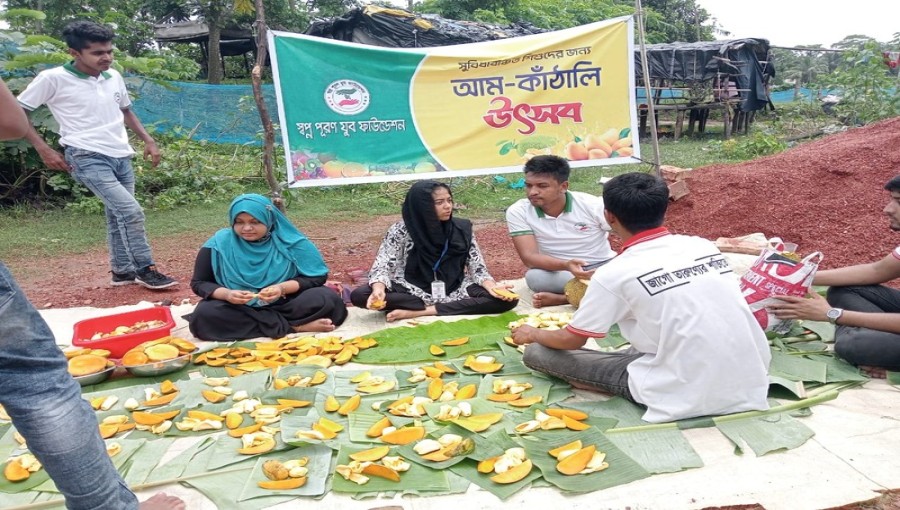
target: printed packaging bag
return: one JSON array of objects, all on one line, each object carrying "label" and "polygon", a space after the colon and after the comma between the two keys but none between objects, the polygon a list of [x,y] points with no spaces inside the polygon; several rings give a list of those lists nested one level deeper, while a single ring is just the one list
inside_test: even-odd
[{"label": "printed packaging bag", "polygon": [[789,246],[779,238],[771,238],[767,248],[763,249],[756,261],[740,279],[740,287],[756,319],[764,330],[782,334],[790,330],[794,321],[777,319],[767,308],[776,301],[773,297],[786,295],[804,297],[808,292],[823,255],[819,252],[815,252],[802,259],[794,252],[796,245]]}]

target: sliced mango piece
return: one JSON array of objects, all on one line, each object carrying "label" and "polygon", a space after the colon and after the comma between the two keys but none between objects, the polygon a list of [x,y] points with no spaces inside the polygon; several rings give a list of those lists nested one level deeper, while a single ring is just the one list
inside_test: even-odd
[{"label": "sliced mango piece", "polygon": [[257,485],[261,488],[271,490],[286,490],[295,489],[304,486],[307,480],[307,477],[300,477],[298,478],[289,478],[282,480],[273,480],[259,481]]},{"label": "sliced mango piece", "polygon": [[580,450],[583,446],[581,440],[577,440],[548,451],[550,452],[547,453],[555,458],[557,458],[560,453],[564,451],[578,449],[576,450]]},{"label": "sliced mango piece", "polygon": [[227,397],[227,396],[217,392],[210,390],[202,390],[201,395],[208,401],[212,403],[218,403],[224,401]]},{"label": "sliced mango piece", "polygon": [[366,432],[367,437],[375,438],[381,436],[383,430],[391,425],[390,421],[387,417],[383,417],[370,427]]},{"label": "sliced mango piece", "polygon": [[460,346],[465,344],[469,342],[469,337],[462,337],[454,339],[445,341],[440,344],[446,346]]},{"label": "sliced mango piece", "polygon": [[579,410],[562,408],[549,408],[545,410],[546,414],[560,418],[567,416],[572,419],[580,421],[588,418],[588,414]]},{"label": "sliced mango piece", "polygon": [[568,429],[576,431],[582,431],[587,429],[591,427],[590,425],[574,419],[564,414],[561,419],[562,419]]},{"label": "sliced mango piece", "polygon": [[329,395],[326,399],[324,405],[324,409],[328,412],[333,412],[337,411],[342,406],[337,399],[333,395]]},{"label": "sliced mango piece", "polygon": [[440,356],[445,354],[446,352],[440,347],[436,345],[431,345],[429,348],[429,353],[434,356]]},{"label": "sliced mango piece", "polygon": [[527,458],[524,462],[500,474],[494,475],[489,479],[495,483],[502,484],[516,483],[526,477],[531,471],[533,467],[532,461]]},{"label": "sliced mango piece", "polygon": [[338,408],[337,412],[344,416],[348,415],[359,407],[361,400],[361,395],[355,394],[346,401]]},{"label": "sliced mango piece", "polygon": [[379,446],[374,448],[368,449],[348,455],[352,459],[361,462],[375,462],[386,456],[390,451],[390,446]]},{"label": "sliced mango piece", "polygon": [[590,445],[566,457],[557,463],[556,469],[561,473],[567,475],[574,475],[580,473],[587,465],[592,458],[596,449],[596,445]]},{"label": "sliced mango piece", "polygon": [[29,478],[31,473],[20,464],[17,460],[13,459],[13,460],[8,461],[4,469],[4,477],[11,482],[20,482]]},{"label": "sliced mango piece", "polygon": [[404,445],[421,439],[425,436],[425,431],[424,427],[411,426],[397,429],[387,434],[381,435],[381,440],[386,443],[398,445]]}]

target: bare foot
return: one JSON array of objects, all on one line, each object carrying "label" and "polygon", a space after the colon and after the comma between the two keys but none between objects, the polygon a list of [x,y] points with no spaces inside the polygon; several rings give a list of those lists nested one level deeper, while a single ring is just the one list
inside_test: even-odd
[{"label": "bare foot", "polygon": [[861,371],[865,375],[871,378],[878,379],[886,379],[886,369],[880,367],[866,366],[857,366]]},{"label": "bare foot", "polygon": [[532,303],[535,308],[542,308],[542,307],[559,305],[568,304],[568,300],[564,294],[558,294],[547,292],[538,292],[533,295],[532,299]]},{"label": "bare foot", "polygon": [[387,322],[391,322],[404,319],[410,319],[423,316],[436,315],[436,312],[433,306],[422,310],[409,310],[397,309],[387,313],[386,318]]},{"label": "bare foot", "polygon": [[331,319],[323,318],[322,319],[318,319],[302,325],[291,327],[296,332],[327,332],[335,330],[335,327]]},{"label": "bare foot", "polygon": [[141,510],[184,510],[187,508],[183,500],[175,496],[172,496],[162,492],[160,492],[140,503],[139,508]]}]

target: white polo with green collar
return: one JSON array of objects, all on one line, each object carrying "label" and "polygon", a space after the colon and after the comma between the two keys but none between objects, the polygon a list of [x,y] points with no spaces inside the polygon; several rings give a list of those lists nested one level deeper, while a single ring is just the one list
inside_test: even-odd
[{"label": "white polo with green collar", "polygon": [[562,260],[581,259],[588,263],[602,262],[615,256],[615,252],[610,248],[607,232],[611,229],[603,217],[604,208],[602,198],[584,192],[568,191],[566,195],[566,204],[562,213],[556,217],[546,215],[542,209],[533,206],[527,198],[521,199],[510,206],[505,212],[510,236],[534,235],[541,254],[548,255]]},{"label": "white polo with green collar", "polygon": [[128,157],[135,153],[130,145],[124,123],[123,110],[130,106],[131,102],[122,76],[112,68],[95,77],[80,73],[71,62],[62,66],[42,71],[16,99],[26,109],[30,111],[46,104],[60,126],[60,144],[99,153],[111,157]]}]

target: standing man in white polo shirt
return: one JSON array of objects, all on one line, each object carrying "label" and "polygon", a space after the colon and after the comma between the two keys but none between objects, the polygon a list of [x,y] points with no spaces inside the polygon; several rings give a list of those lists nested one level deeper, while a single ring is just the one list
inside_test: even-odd
[{"label": "standing man in white polo shirt", "polygon": [[[511,333],[517,345],[528,344],[523,357],[527,367],[567,380],[577,387],[613,393],[648,407],[643,419],[649,422],[663,422],[701,416],[767,409],[768,369],[771,355],[765,335],[755,320],[726,261],[712,242],[698,237],[671,234],[662,225],[668,202],[669,190],[663,179],[645,173],[628,173],[613,178],[604,187],[605,220],[624,243],[622,252],[607,264],[597,269],[574,317],[565,329],[552,331],[520,326]],[[587,337],[602,338],[615,323],[632,347],[612,353],[583,349]]]},{"label": "standing man in white polo shirt", "polygon": [[131,102],[121,75],[110,67],[113,61],[113,31],[105,26],[89,21],[76,21],[66,26],[62,33],[73,60],[65,65],[41,72],[18,97],[19,103],[29,112],[46,103],[60,127],[60,143],[64,148],[64,156],[51,148],[32,126],[26,138],[36,149],[48,168],[69,172],[104,202],[107,220],[112,286],[138,283],[150,289],[164,289],[178,284],[175,280],[157,271],[145,231],[143,209],[134,197],[135,177],[131,162],[134,152],[129,143],[126,125],[144,141],[144,156],[155,168],[160,160],[160,153],[155,142],[130,108]]},{"label": "standing man in white polo shirt", "polygon": [[565,284],[573,278],[588,279],[596,268],[610,260],[616,255],[609,245],[607,233],[609,227],[603,217],[603,199],[589,194],[568,190],[570,169],[566,159],[551,155],[541,155],[530,159],[524,167],[527,198],[517,201],[507,209],[506,214],[509,232],[519,257],[528,269],[525,276],[527,285],[534,293],[532,303],[537,308],[568,303],[564,291]]}]

